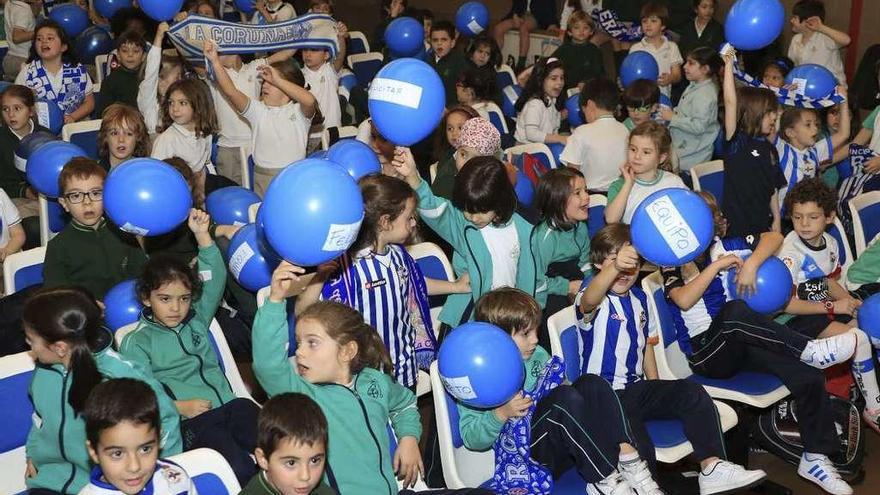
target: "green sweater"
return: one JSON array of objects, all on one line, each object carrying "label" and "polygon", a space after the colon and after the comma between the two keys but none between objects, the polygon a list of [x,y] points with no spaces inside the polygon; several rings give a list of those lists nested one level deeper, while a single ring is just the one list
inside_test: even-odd
[{"label": "green sweater", "polygon": [[259,382],[270,397],[287,392],[305,393],[320,405],[327,419],[329,436],[328,463],[342,494],[395,495],[398,491],[390,455],[390,443],[387,429],[390,422],[398,439],[408,436],[419,438],[422,430],[415,396],[412,391],[398,384],[389,375],[367,367],[352,377],[352,385],[326,384],[313,384],[301,378],[292,368],[287,355],[288,337],[286,304],[268,301],[257,311],[253,328],[253,368]]},{"label": "green sweater", "polygon": [[454,181],[458,171],[455,164],[454,154],[454,150],[450,149],[448,153],[443,158],[438,161],[437,171],[433,182],[430,187],[432,191],[435,195],[446,199],[451,200],[454,188]]},{"label": "green sweater", "polygon": [[[15,151],[20,143],[20,139],[8,126],[4,125],[0,128],[0,186],[10,198],[18,198],[23,196],[23,193],[27,185],[25,173],[18,170],[15,166]],[[43,131],[50,132],[44,127],[35,124],[32,132]]]},{"label": "green sweater", "polygon": [[706,25],[701,34],[697,34],[695,23],[693,19],[684,22],[680,29],[680,33],[681,37],[678,43],[681,55],[685,58],[693,50],[700,47],[707,47],[717,51],[725,39],[723,26],[718,22],[713,19]]},{"label": "green sweater", "polygon": [[[459,415],[459,425],[461,437],[465,447],[471,450],[484,451],[492,448],[504,424],[496,416],[493,409],[476,409],[457,402],[457,407]],[[538,346],[530,358],[524,362],[525,370],[525,379],[522,390],[531,391],[534,387],[550,356],[542,347]]]},{"label": "green sweater", "polygon": [[90,290],[96,298],[102,299],[107,291],[119,282],[140,276],[146,257],[134,236],[120,230],[105,219],[101,219],[95,228],[86,227],[73,220],[57,235],[48,242],[43,268],[44,286],[78,285]]},{"label": "green sweater", "polygon": [[563,44],[553,52],[551,56],[560,59],[563,65],[565,77],[565,87],[570,88],[575,87],[580,83],[587,80],[604,75],[604,69],[601,52],[597,46],[592,43],[588,42],[576,44],[569,41]]},{"label": "green sweater", "polygon": [[449,54],[438,60],[434,60],[432,56],[431,64],[440,76],[444,85],[446,95],[446,106],[449,107],[457,104],[456,84],[459,76],[467,67],[467,61],[464,55],[459,50],[453,49]]},{"label": "green sweater", "polygon": [[860,286],[866,284],[880,282],[880,241],[871,243],[868,247],[856,260],[850,267],[847,272],[847,279],[850,284]]},{"label": "green sweater", "polygon": [[194,302],[188,317],[174,328],[167,327],[155,320],[149,310],[144,310],[136,328],[123,338],[119,351],[128,358],[140,363],[151,369],[157,380],[163,384],[175,400],[203,399],[211,402],[211,407],[215,408],[235,398],[211,343],[209,327],[222,299],[226,278],[226,268],[221,254],[216,245],[200,248],[198,258],[198,269],[205,279],[200,299]]},{"label": "green sweater", "polygon": [[[239,495],[283,495],[277,489],[270,485],[265,476],[265,472],[261,471],[255,475],[243,489],[239,493]],[[315,489],[310,492],[310,495],[336,495],[336,492],[322,482]]]},{"label": "green sweater", "polygon": [[[30,386],[29,394],[34,405],[35,414],[40,418],[40,426],[32,426],[27,439],[26,452],[37,470],[37,476],[27,479],[28,489],[41,488],[65,494],[76,494],[89,482],[90,462],[86,447],[85,424],[81,416],[77,416],[67,400],[73,379],[70,372],[61,364],[47,366],[37,365]],[[161,455],[166,456],[178,454],[183,450],[179,426],[179,415],[172,401],[151,374],[137,363],[127,360],[111,349],[112,336],[107,332],[102,338],[94,357],[100,374],[107,379],[127,377],[142,380],[151,386],[159,401],[161,420]]]},{"label": "green sweater", "polygon": [[[456,328],[465,316],[464,320],[469,320],[471,315],[465,315],[466,310],[472,301],[476,301],[485,293],[492,289],[493,259],[481,233],[473,224],[465,219],[463,213],[454,207],[450,201],[435,196],[426,182],[422,181],[416,190],[419,202],[418,207],[421,219],[454,249],[453,266],[458,276],[469,272],[471,290],[470,294],[450,294],[439,316],[440,321]],[[515,212],[511,219],[517,232],[520,249],[516,273],[516,287],[534,296],[536,281],[536,261],[533,255],[530,242],[533,226]]]},{"label": "green sweater", "polygon": [[546,221],[538,225],[532,238],[532,249],[536,262],[537,286],[535,290],[535,297],[541,307],[545,306],[549,294],[567,296],[569,280],[562,276],[548,277],[547,272],[550,265],[554,263],[577,260],[582,273],[586,275],[592,271],[589,260],[590,246],[590,237],[586,222],[579,222],[574,229],[567,231],[553,229]]},{"label": "green sweater", "polygon": [[97,103],[96,114],[101,115],[106,107],[115,103],[121,103],[138,109],[137,98],[138,90],[141,78],[138,71],[132,71],[119,64],[102,82],[99,100]]}]

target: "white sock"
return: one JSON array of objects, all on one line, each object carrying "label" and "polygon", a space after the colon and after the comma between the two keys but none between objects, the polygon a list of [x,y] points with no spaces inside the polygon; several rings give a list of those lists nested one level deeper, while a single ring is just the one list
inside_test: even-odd
[{"label": "white sock", "polygon": [[865,397],[867,410],[874,411],[880,408],[880,390],[874,369],[874,365],[871,342],[865,332],[855,327],[852,331],[857,337],[857,343],[853,357],[851,369],[856,382]]},{"label": "white sock", "polygon": [[620,452],[619,459],[621,463],[626,463],[638,460],[639,456],[638,451],[634,451],[630,453],[626,453]]}]

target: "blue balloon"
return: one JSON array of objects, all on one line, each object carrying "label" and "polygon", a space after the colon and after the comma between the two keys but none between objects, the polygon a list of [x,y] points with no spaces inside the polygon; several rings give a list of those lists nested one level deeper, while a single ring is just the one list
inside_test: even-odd
[{"label": "blue balloon", "polygon": [[97,56],[109,54],[114,49],[113,40],[109,32],[96,26],[92,26],[81,33],[75,40],[75,50],[77,58],[84,64],[94,64]]},{"label": "blue balloon", "polygon": [[726,40],[739,50],[758,50],[767,46],[780,36],[785,22],[785,10],[779,0],[738,0],[731,8],[726,17],[724,26]]},{"label": "blue balloon", "polygon": [[208,195],[205,201],[205,206],[214,223],[222,225],[241,225],[249,223],[248,215],[248,211],[251,205],[260,202],[260,198],[257,194],[250,190],[240,186],[228,186],[214,191]]},{"label": "blue balloon", "polygon": [[636,51],[628,54],[621,65],[619,73],[621,81],[624,87],[628,87],[633,82],[639,79],[645,79],[653,81],[657,80],[659,76],[659,67],[654,56],[647,52],[643,51]]},{"label": "blue balloon", "polygon": [[48,16],[60,25],[68,37],[74,38],[86,29],[89,24],[89,18],[88,13],[84,9],[73,3],[67,3],[53,7]]},{"label": "blue balloon", "polygon": [[26,166],[26,175],[28,183],[41,193],[52,198],[58,197],[60,193],[58,178],[64,166],[74,157],[88,157],[87,153],[78,146],[64,141],[52,141],[44,144],[30,153]]},{"label": "blue balloon", "polygon": [[514,84],[505,87],[502,91],[502,111],[505,116],[511,118],[516,118],[517,114],[515,107],[517,101],[522,93],[522,88],[518,85]]},{"label": "blue balloon", "polygon": [[227,253],[228,265],[230,272],[237,282],[248,291],[255,292],[262,288],[270,285],[272,274],[280,261],[271,254],[263,253],[258,242],[258,232],[255,224],[247,224],[239,229],[230,242]]},{"label": "blue balloon", "polygon": [[139,6],[149,17],[158,22],[167,21],[171,20],[182,8],[183,0],[139,0]]},{"label": "blue balloon", "polygon": [[113,16],[119,9],[132,7],[132,0],[94,0],[94,7],[100,15],[108,19],[112,18]]},{"label": "blue balloon", "polygon": [[64,123],[64,114],[60,107],[53,101],[41,98],[36,101],[35,106],[37,120],[40,125],[50,130],[53,134],[58,135],[62,130]]},{"label": "blue balloon", "polygon": [[110,218],[123,230],[137,235],[156,236],[171,232],[187,219],[192,205],[192,199],[188,184],[180,173],[168,164],[152,158],[135,158],[127,160],[111,171],[105,182],[104,191],[104,207]]},{"label": "blue balloon", "polygon": [[237,9],[246,15],[250,15],[256,11],[255,4],[254,0],[235,0],[234,3]]},{"label": "blue balloon", "polygon": [[431,135],[440,122],[445,108],[445,92],[442,80],[434,68],[422,61],[411,58],[402,58],[391,62],[382,68],[370,84],[368,102],[369,112],[375,125],[381,134],[392,143],[401,146],[410,146]]},{"label": "blue balloon", "polygon": [[32,153],[41,146],[47,143],[60,140],[57,136],[45,131],[35,131],[21,139],[15,151],[14,163],[16,168],[22,172],[26,172],[26,166],[27,160]]},{"label": "blue balloon", "polygon": [[737,294],[736,283],[736,270],[729,270],[727,282],[731,294],[735,297],[744,301],[754,311],[765,314],[771,314],[783,308],[791,297],[793,283],[790,271],[782,261],[778,258],[771,256],[759,266],[756,276],[756,293],[748,295]]},{"label": "blue balloon", "polygon": [[327,150],[316,150],[307,156],[307,158],[326,159],[327,154]]},{"label": "blue balloon", "polygon": [[357,78],[353,73],[349,72],[345,72],[340,75],[339,82],[339,86],[344,88],[350,92],[357,84]]},{"label": "blue balloon", "polygon": [[551,143],[547,145],[553,156],[557,165],[558,166],[562,166],[561,155],[565,147],[565,145],[561,143]]},{"label": "blue balloon", "polygon": [[576,93],[569,97],[566,101],[566,108],[568,112],[568,121],[572,129],[586,123],[579,104],[580,94]]},{"label": "blue balloon", "polygon": [[517,173],[517,181],[514,187],[515,192],[519,202],[527,206],[531,206],[533,202],[535,193],[534,185],[524,173],[518,170]]},{"label": "blue balloon", "polygon": [[469,406],[480,408],[494,408],[507,402],[522,389],[525,376],[525,369],[520,351],[511,336],[496,326],[485,322],[469,322],[458,327],[448,335],[441,345],[438,356],[439,373],[446,389],[456,399]]},{"label": "blue balloon", "polygon": [[424,27],[422,23],[411,17],[398,17],[388,24],[384,33],[384,40],[392,55],[396,57],[411,57],[420,53],[424,46]]},{"label": "blue balloon", "polygon": [[834,75],[826,68],[820,65],[814,64],[805,64],[796,67],[789,72],[785,78],[786,85],[798,84],[798,89],[802,91],[805,96],[815,99],[820,99],[830,96],[835,90],[838,82]]},{"label": "blue balloon", "polygon": [[47,198],[47,212],[49,231],[52,232],[61,232],[68,223],[70,219],[70,216],[64,209],[56,198]]},{"label": "blue balloon", "polygon": [[362,142],[352,138],[345,138],[340,140],[328,149],[324,158],[340,165],[347,170],[350,175],[357,181],[362,177],[369,174],[381,172],[381,165],[375,151],[368,145]]},{"label": "blue balloon", "polygon": [[130,279],[119,283],[110,289],[105,295],[103,301],[105,308],[104,314],[107,325],[114,332],[123,327],[137,321],[142,310],[143,306],[136,293],[136,279]]},{"label": "blue balloon", "polygon": [[680,266],[693,260],[707,249],[714,236],[713,216],[708,204],[697,194],[685,188],[667,188],[654,192],[638,205],[631,220],[631,232],[633,245],[644,258],[660,267],[669,267]]},{"label": "blue balloon", "polygon": [[460,6],[456,14],[455,21],[456,27],[459,33],[466,37],[472,37],[477,35],[486,30],[489,25],[489,11],[487,7],[480,2],[474,1],[469,1]]},{"label": "blue balloon", "polygon": [[858,321],[859,327],[870,336],[875,346],[880,342],[880,293],[871,296],[864,300],[858,311]]},{"label": "blue balloon", "polygon": [[346,251],[355,240],[364,214],[364,207],[359,187],[352,177],[340,166],[326,160],[304,159],[287,167],[271,181],[260,208],[265,236],[272,248],[287,261],[302,266],[315,266],[335,258]]}]

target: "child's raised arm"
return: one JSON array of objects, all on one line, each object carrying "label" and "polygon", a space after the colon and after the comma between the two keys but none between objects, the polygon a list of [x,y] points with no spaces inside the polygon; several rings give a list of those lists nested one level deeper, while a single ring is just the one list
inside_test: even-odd
[{"label": "child's raised arm", "polygon": [[734,80],[733,68],[736,58],[736,53],[732,48],[723,55],[724,65],[723,84],[724,120],[725,140],[731,140],[737,131],[737,101],[736,88]]},{"label": "child's raised arm", "polygon": [[265,65],[258,69],[263,80],[277,87],[290,98],[300,104],[302,113],[306,118],[311,119],[315,114],[317,107],[317,101],[310,91],[292,82],[285,80],[278,72],[275,68],[270,65]]},{"label": "child's raised arm", "polygon": [[578,303],[582,314],[588,314],[600,305],[613,285],[619,273],[638,270],[639,264],[639,256],[634,247],[628,243],[621,247],[618,253],[607,258],[602,264],[602,268],[593,278],[585,289]]},{"label": "child's raised arm", "polygon": [[609,189],[609,197],[614,196],[608,203],[604,214],[607,223],[616,223],[621,221],[624,215],[629,196],[635,183],[635,176],[631,166],[627,163],[620,167],[623,179],[623,184],[615,194]]},{"label": "child's raised arm", "polygon": [[207,40],[204,44],[204,55],[213,66],[218,88],[237,111],[241,113],[246,110],[250,102],[250,98],[235,87],[234,83],[224,69],[220,61],[216,43],[212,40]]},{"label": "child's raised arm", "polygon": [[337,31],[338,49],[337,54],[333,61],[334,70],[338,73],[344,66],[347,53],[346,39],[349,35],[347,25],[342,22],[337,22]]},{"label": "child's raised arm", "polygon": [[[851,123],[850,111],[848,102],[845,101],[843,104],[839,105],[840,113],[840,122],[839,129],[831,137],[832,149],[828,151],[833,155],[835,149],[850,141]],[[847,97],[847,91],[846,86],[840,84],[837,89],[838,94],[845,98]]]},{"label": "child's raised arm", "polygon": [[721,270],[730,268],[735,266],[740,267],[743,261],[738,257],[732,254],[728,254],[719,258],[701,271],[697,277],[681,286],[670,289],[667,294],[669,298],[682,310],[688,310],[700,299],[716,276]]},{"label": "child's raised arm", "polygon": [[804,21],[805,26],[812,31],[824,34],[833,40],[838,47],[845,47],[851,44],[851,38],[847,33],[830,27],[824,24],[821,18],[817,16],[814,16]]}]

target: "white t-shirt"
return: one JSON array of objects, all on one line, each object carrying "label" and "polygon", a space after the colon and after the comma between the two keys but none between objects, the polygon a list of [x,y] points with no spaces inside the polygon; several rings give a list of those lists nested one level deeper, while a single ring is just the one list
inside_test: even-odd
[{"label": "white t-shirt", "polygon": [[7,0],[4,9],[4,24],[8,46],[8,54],[19,57],[27,58],[32,44],[32,40],[27,40],[21,43],[14,43],[12,37],[14,28],[19,28],[28,31],[33,31],[36,25],[36,21],[30,6],[25,2],[18,0]]},{"label": "white t-shirt", "polygon": [[10,242],[10,227],[20,224],[21,220],[19,212],[17,208],[8,196],[4,190],[0,189],[0,216],[2,216],[2,229],[0,229],[0,248],[4,247]]},{"label": "white t-shirt", "polygon": [[[570,16],[578,9],[572,5],[570,1],[566,0],[563,7],[560,20],[560,28],[565,32],[568,28],[568,23]],[[579,0],[579,8],[586,13],[591,15],[596,11],[602,9],[603,0]]]},{"label": "white t-shirt", "polygon": [[520,143],[544,143],[548,134],[554,134],[558,133],[561,121],[561,113],[556,109],[555,100],[547,106],[542,99],[531,98],[523,107],[517,118],[517,122],[515,134],[515,140]]},{"label": "white t-shirt", "polygon": [[[43,65],[51,86],[57,95],[58,89],[62,87],[63,75],[63,69],[59,69],[55,74],[51,72]],[[30,64],[23,64],[18,74],[15,79],[15,84],[22,85],[27,85],[27,69]],[[94,90],[93,83],[90,76],[86,72],[86,86],[84,94],[87,96],[93,93]]]},{"label": "white t-shirt", "polygon": [[516,287],[518,263],[521,250],[517,231],[513,221],[499,228],[491,224],[481,229],[480,232],[491,256],[492,262],[492,289],[503,287]]},{"label": "white t-shirt", "polygon": [[[274,6],[270,5],[271,1],[266,2],[266,10],[275,16],[274,22],[280,22],[292,19],[292,18],[296,17],[296,12],[292,5],[285,2],[281,2]],[[267,24],[261,13],[255,12],[251,21],[252,24]]]},{"label": "white t-shirt", "polygon": [[315,96],[324,119],[323,128],[338,127],[341,125],[341,111],[338,94],[339,84],[338,76],[330,62],[326,62],[315,71],[303,66],[302,72],[305,80],[309,87],[309,91]]},{"label": "white t-shirt", "polygon": [[176,156],[185,160],[194,172],[199,172],[210,162],[213,136],[209,135],[204,137],[197,137],[194,131],[188,130],[182,126],[175,123],[157,136],[152,146],[151,158],[162,160]]},{"label": "white t-shirt", "polygon": [[630,224],[633,216],[636,209],[641,203],[645,199],[651,194],[659,190],[667,188],[687,188],[680,177],[676,174],[660,170],[660,177],[651,182],[644,182],[637,179],[634,184],[628,197],[624,214],[622,218],[621,223]]},{"label": "white t-shirt", "polygon": [[587,188],[593,190],[607,191],[610,184],[620,176],[620,166],[626,162],[629,133],[625,125],[619,122],[612,116],[604,116],[591,123],[579,126],[573,132],[560,156],[561,161],[572,166],[578,166],[585,177]]},{"label": "white t-shirt", "polygon": [[[248,145],[251,140],[251,129],[248,123],[229,103],[215,83],[209,84],[219,125],[218,145],[225,147],[240,147]],[[237,71],[230,68],[224,68],[237,89],[253,100],[258,98],[260,93],[260,82],[258,76],[257,68],[268,63],[262,57],[245,64]]]},{"label": "white t-shirt", "polygon": [[846,76],[841,55],[841,47],[837,45],[835,41],[823,33],[816,32],[805,42],[802,33],[795,34],[792,39],[788,51],[788,56],[797,66],[809,63],[820,65],[830,70],[841,84],[846,84]]},{"label": "white t-shirt", "polygon": [[[631,46],[629,53],[640,51],[644,51],[649,53],[654,57],[657,62],[659,70],[659,74],[670,73],[673,66],[683,64],[683,59],[676,43],[668,40],[664,35],[662,44],[657,47],[643,39]],[[660,86],[661,93],[668,97],[671,95],[671,84],[664,86]]]},{"label": "white t-shirt", "polygon": [[242,115],[251,125],[252,137],[253,160],[256,166],[264,168],[278,169],[286,166],[305,157],[310,125],[311,121],[303,113],[299,104],[292,101],[285,105],[278,107],[269,107],[260,101],[252,99]]}]

